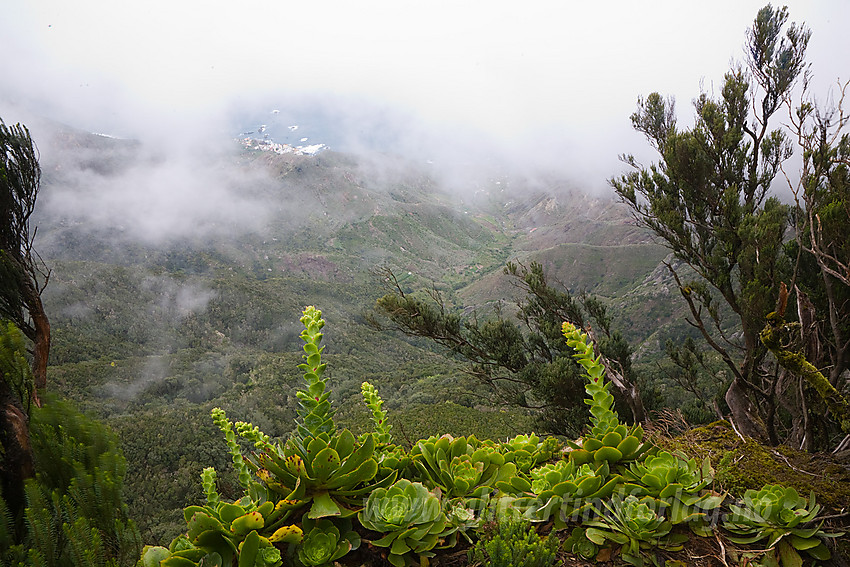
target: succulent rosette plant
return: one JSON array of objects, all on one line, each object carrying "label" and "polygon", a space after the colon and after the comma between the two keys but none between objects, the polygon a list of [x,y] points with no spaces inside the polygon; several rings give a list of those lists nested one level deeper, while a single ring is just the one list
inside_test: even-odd
[{"label": "succulent rosette plant", "polygon": [[563,549],[576,555],[584,559],[595,559],[599,550],[598,546],[586,537],[586,528],[580,527],[574,527],[569,537],[563,541]]},{"label": "succulent rosette plant", "polygon": [[[514,500],[514,506],[524,510],[524,518],[536,522],[548,522],[554,513],[555,528],[565,529],[568,516],[579,514],[593,506],[597,499],[610,497],[620,479],[619,475],[610,476],[607,461],[597,465],[586,464],[579,466],[573,461],[561,460],[554,463],[548,463],[530,471],[531,481],[525,493]],[[509,487],[504,483],[499,485],[505,492]],[[511,487],[515,487],[518,483],[513,481]]]},{"label": "succulent rosette plant", "polygon": [[556,451],[561,448],[560,442],[555,437],[549,437],[541,441],[536,434],[532,433],[528,435],[520,434],[502,444],[501,451],[506,461],[515,463],[518,470],[523,473],[528,473],[532,468],[552,459]]},{"label": "succulent rosette plant", "polygon": [[744,495],[742,506],[732,505],[723,527],[733,534],[728,539],[734,543],[751,544],[765,540],[770,554],[777,551],[784,566],[802,564],[798,551],[804,551],[817,560],[827,560],[831,554],[821,538],[836,537],[843,534],[827,533],[822,530],[823,522],[815,523],[820,507],[815,501],[813,491],[808,501],[797,493],[795,489],[778,485],[767,485],[759,490],[747,490]]},{"label": "succulent rosette plant", "polygon": [[717,508],[725,497],[704,489],[713,481],[713,471],[707,456],[700,466],[694,458],[689,459],[684,454],[662,451],[646,457],[643,461],[633,462],[623,476],[628,480],[624,486],[625,491],[639,496],[648,495],[663,500],[668,504],[670,517],[673,524],[686,523],[699,535],[708,536],[710,532],[706,517],[706,512]]},{"label": "succulent rosette plant", "polygon": [[401,479],[389,487],[376,489],[369,496],[364,507],[357,516],[364,528],[387,535],[371,542],[375,546],[388,548],[388,559],[394,566],[401,567],[411,565],[415,558],[420,561],[434,555],[432,551],[447,536],[457,531],[457,527],[451,527],[447,518],[443,511],[439,497],[427,489],[423,484]]},{"label": "succulent rosette plant", "polygon": [[423,482],[433,488],[439,488],[443,495],[451,499],[459,499],[479,509],[483,509],[483,503],[499,483],[517,475],[516,464],[506,462],[498,447],[481,443],[474,436],[454,438],[448,434],[438,438],[432,437],[427,440],[421,441],[411,450],[411,456]]},{"label": "succulent rosette plant", "polygon": [[330,565],[351,551],[358,548],[361,542],[359,534],[351,529],[351,522],[347,520],[339,520],[333,521],[324,518],[315,520],[305,516],[302,523],[304,537],[300,544],[295,548],[298,561],[306,567],[322,567]]},{"label": "succulent rosette plant", "polygon": [[457,542],[457,534],[462,535],[469,543],[473,543],[467,532],[481,526],[483,522],[483,518],[472,509],[464,505],[464,503],[458,503],[450,506],[445,516],[447,516],[448,531],[444,533],[444,537],[448,536],[445,544],[438,547],[453,547]]},{"label": "succulent rosette plant", "polygon": [[623,499],[615,494],[609,501],[602,501],[607,513],[596,519],[585,521],[585,537],[596,545],[603,546],[607,542],[621,546],[621,556],[624,561],[637,567],[643,567],[646,562],[645,552],[654,548],[674,551],[682,549],[682,543],[687,540],[687,535],[671,534],[672,523],[665,518],[662,511],[664,504],[649,496],[639,498],[632,494]]}]

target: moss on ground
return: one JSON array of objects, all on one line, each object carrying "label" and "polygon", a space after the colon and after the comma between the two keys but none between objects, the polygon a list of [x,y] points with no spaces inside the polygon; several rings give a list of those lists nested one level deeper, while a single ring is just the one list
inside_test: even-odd
[{"label": "moss on ground", "polygon": [[850,463],[841,461],[824,454],[813,454],[795,450],[786,446],[772,447],[764,446],[751,439],[741,439],[726,421],[718,421],[708,425],[690,430],[672,439],[654,439],[658,444],[681,450],[700,459],[708,456],[715,471],[715,488],[739,497],[748,489],[759,489],[766,484],[781,484],[794,488],[800,494],[807,497],[813,490],[818,503],[833,510],[844,508],[850,500]]}]

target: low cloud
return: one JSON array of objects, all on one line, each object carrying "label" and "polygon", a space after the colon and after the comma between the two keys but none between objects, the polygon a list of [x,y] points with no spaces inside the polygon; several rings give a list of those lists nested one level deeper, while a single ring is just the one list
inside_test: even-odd
[{"label": "low cloud", "polygon": [[177,322],[193,314],[206,312],[209,302],[217,296],[216,292],[199,283],[188,281],[180,281],[168,276],[148,276],[141,283],[141,289],[158,297],[155,304],[163,320],[170,322]]},{"label": "low cloud", "polygon": [[77,232],[108,234],[119,241],[133,242],[148,246],[174,245],[183,242],[197,243],[207,239],[261,231],[270,217],[270,209],[263,193],[273,183],[261,169],[242,169],[232,155],[237,150],[234,142],[229,149],[220,145],[163,147],[143,142],[113,139],[38,121],[31,131],[40,151],[43,172],[38,214],[55,226],[74,227]]}]

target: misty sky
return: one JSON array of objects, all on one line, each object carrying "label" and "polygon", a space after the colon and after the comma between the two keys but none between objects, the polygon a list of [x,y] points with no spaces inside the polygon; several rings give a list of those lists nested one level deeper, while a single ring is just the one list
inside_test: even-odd
[{"label": "misty sky", "polygon": [[[232,135],[234,113],[305,98],[325,101],[341,116],[385,121],[405,138],[405,150],[437,153],[436,140],[447,156],[508,148],[516,161],[564,169],[589,188],[604,186],[606,179],[622,170],[616,155],[645,149],[642,137],[632,132],[628,119],[638,96],[654,91],[676,96],[681,119],[687,120],[701,83],[708,90],[719,84],[732,59],[741,60],[744,34],[764,0],[544,1],[283,1],[226,2],[183,0],[77,0],[4,0],[0,13],[0,118],[15,123],[20,105],[83,129],[187,145]],[[850,3],[845,0],[789,0],[791,21],[805,21],[814,32],[808,55],[822,98],[837,77],[850,78]]]}]

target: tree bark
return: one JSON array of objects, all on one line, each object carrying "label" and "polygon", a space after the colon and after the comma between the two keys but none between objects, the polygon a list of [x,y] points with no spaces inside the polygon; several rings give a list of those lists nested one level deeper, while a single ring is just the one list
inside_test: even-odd
[{"label": "tree bark", "polygon": [[28,427],[28,418],[18,398],[5,381],[0,380],[0,444],[3,450],[3,457],[0,461],[0,485],[2,485],[3,496],[14,518],[18,522],[25,507],[24,484],[25,480],[34,476],[33,456]]},{"label": "tree bark", "polygon": [[730,409],[732,422],[740,433],[753,438],[763,443],[767,440],[767,435],[765,430],[758,417],[757,409],[749,398],[747,391],[740,378],[736,377],[729,386],[725,395],[725,401]]},{"label": "tree bark", "polygon": [[31,281],[26,287],[26,302],[35,332],[33,339],[33,361],[32,366],[34,383],[33,394],[33,401],[40,407],[38,392],[46,388],[46,378],[51,336],[51,330],[49,320],[44,309],[40,294]]},{"label": "tree bark", "polygon": [[784,347],[779,336],[784,332],[790,335],[795,332],[795,324],[785,324],[776,313],[770,313],[767,318],[767,323],[761,334],[761,340],[774,355],[781,366],[803,378],[814,388],[826,404],[830,412],[839,424],[845,433],[850,433],[850,401],[841,394],[817,368],[808,361],[803,354]]},{"label": "tree bark", "polygon": [[648,421],[646,412],[641,397],[639,388],[634,384],[626,380],[622,373],[617,370],[609,359],[603,356],[601,360],[606,369],[606,374],[610,380],[623,396],[631,411],[635,423],[645,423]]}]

